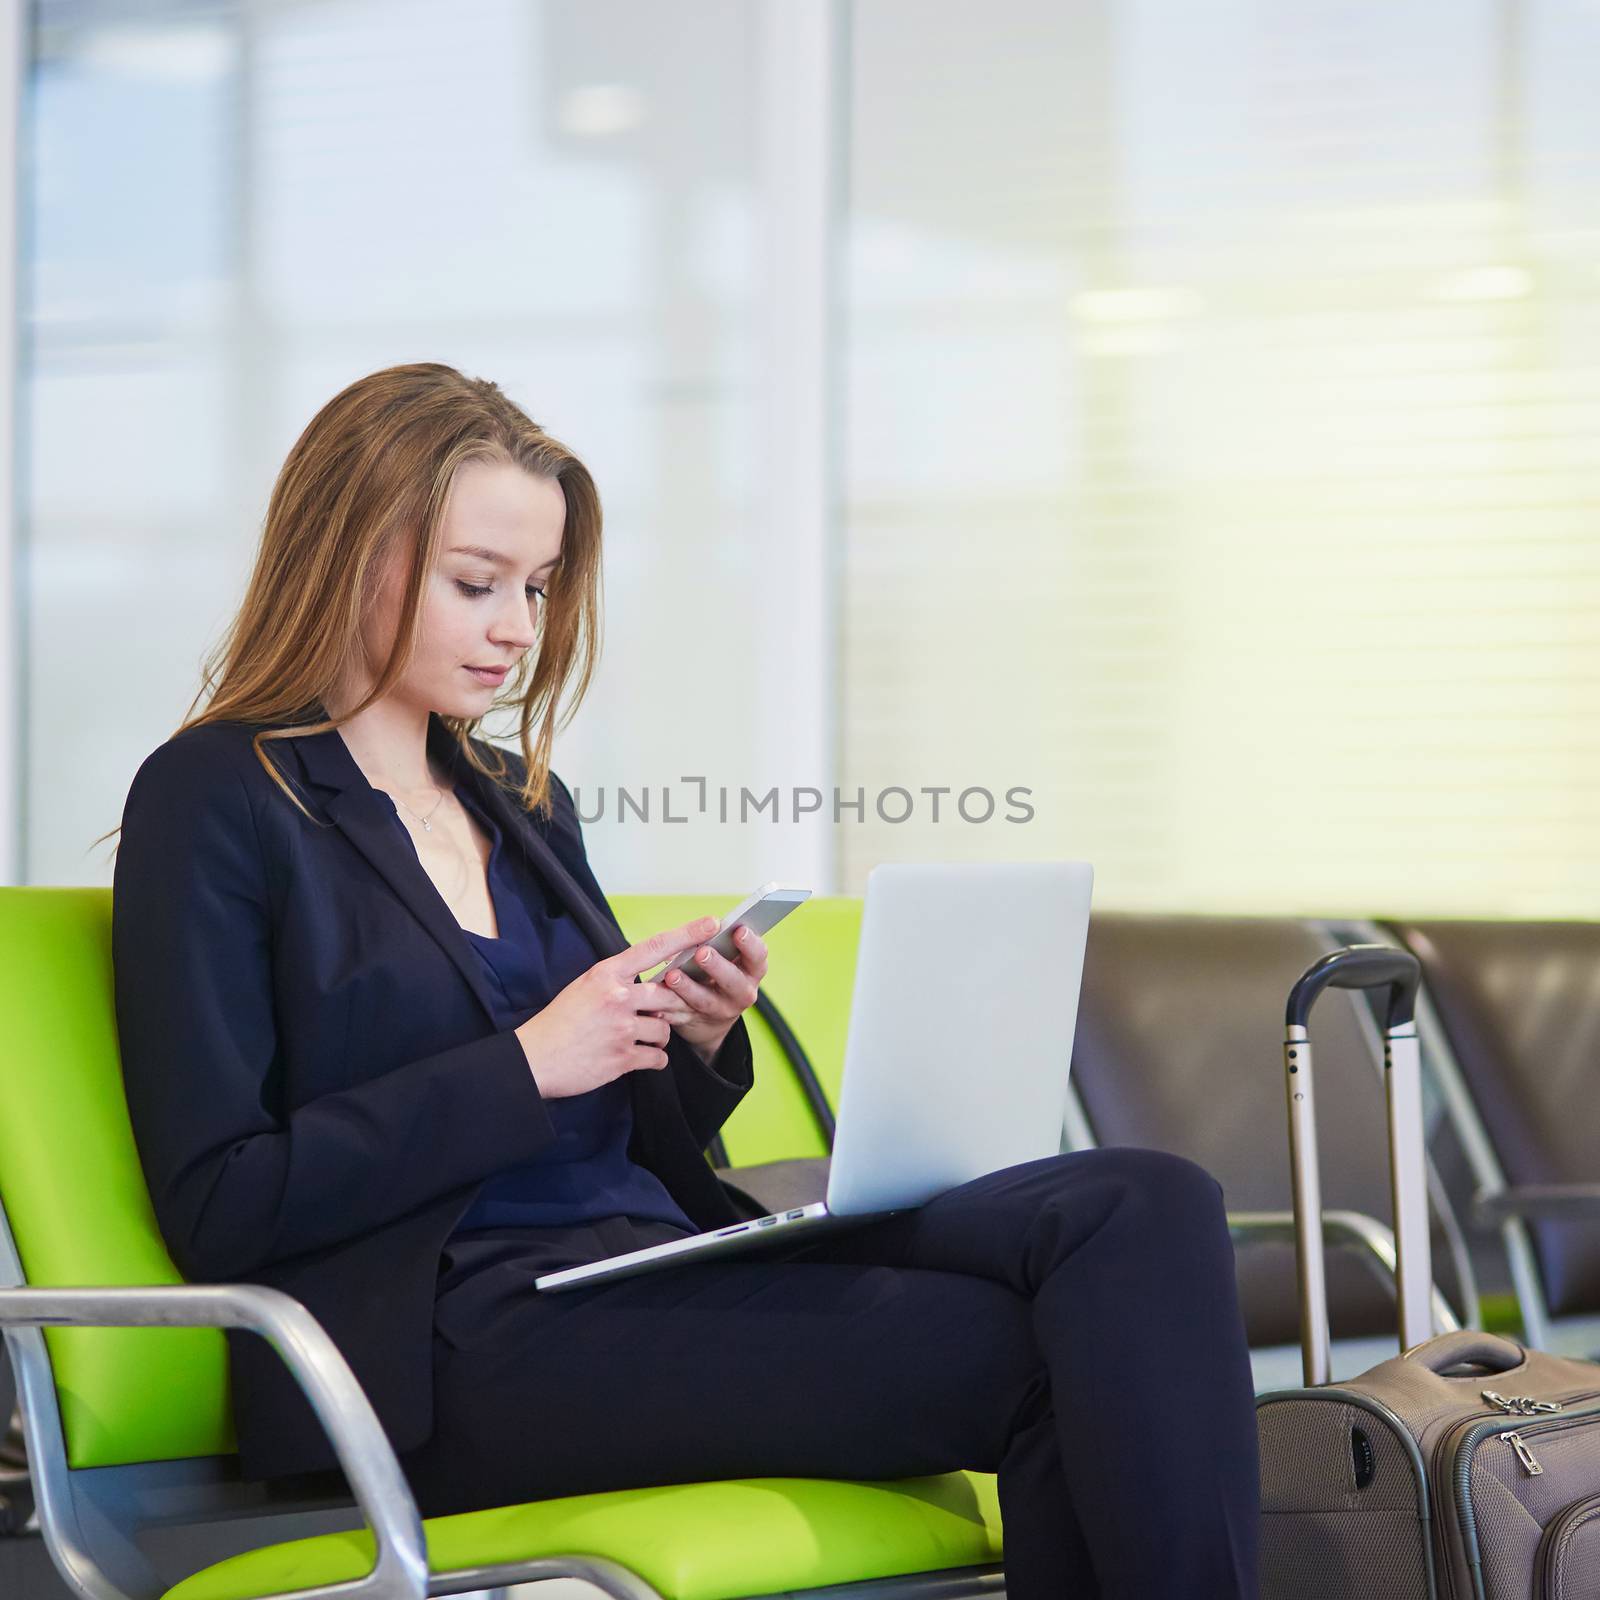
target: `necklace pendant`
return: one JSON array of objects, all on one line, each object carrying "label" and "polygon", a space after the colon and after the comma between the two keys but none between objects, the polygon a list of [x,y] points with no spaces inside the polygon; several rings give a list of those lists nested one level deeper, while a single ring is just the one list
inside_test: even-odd
[{"label": "necklace pendant", "polygon": [[422,819],[422,825],[424,830],[431,833],[432,829],[431,822],[427,819]]}]

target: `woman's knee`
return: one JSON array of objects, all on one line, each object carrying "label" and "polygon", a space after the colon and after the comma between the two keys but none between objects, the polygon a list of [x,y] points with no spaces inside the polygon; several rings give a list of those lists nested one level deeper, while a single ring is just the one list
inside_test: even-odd
[{"label": "woman's knee", "polygon": [[1164,1231],[1200,1229],[1213,1232],[1227,1226],[1222,1187],[1212,1173],[1191,1159],[1169,1152],[1139,1147],[1105,1147],[1089,1153],[1098,1159],[1099,1176],[1117,1190],[1129,1213]]}]

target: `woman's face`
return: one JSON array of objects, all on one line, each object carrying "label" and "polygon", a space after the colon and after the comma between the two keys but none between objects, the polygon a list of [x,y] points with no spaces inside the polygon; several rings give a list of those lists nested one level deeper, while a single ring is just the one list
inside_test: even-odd
[{"label": "woman's face", "polygon": [[[390,696],[442,715],[475,719],[488,710],[505,675],[485,676],[471,668],[511,668],[536,644],[543,585],[560,555],[566,508],[560,484],[507,463],[467,462],[457,469],[448,498],[436,565],[424,581],[415,656]],[[396,633],[409,553],[397,550],[362,633],[373,663],[385,661]]]}]

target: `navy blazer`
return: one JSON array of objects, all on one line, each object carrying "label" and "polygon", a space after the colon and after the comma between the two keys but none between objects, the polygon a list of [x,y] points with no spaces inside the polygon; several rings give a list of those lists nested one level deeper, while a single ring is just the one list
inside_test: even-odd
[{"label": "navy blazer", "polygon": [[[555,1132],[516,1033],[496,1030],[482,963],[414,852],[399,848],[387,799],[367,781],[336,729],[263,745],[318,822],[299,814],[259,764],[248,724],[215,722],[183,730],[144,760],[128,793],[112,888],[115,1003],[129,1114],[158,1222],[177,1268],[191,1281],[264,1283],[289,1293],[313,1312],[345,1355],[401,1454],[431,1435],[433,1302],[441,1248],[486,1177],[531,1158]],[[635,1121],[628,1155],[657,1175],[695,1225],[708,1230],[762,1211],[746,1194],[716,1178],[703,1150],[751,1085],[751,1043],[741,1017],[710,1066],[674,1032],[666,1069],[628,1072]],[[437,714],[427,729],[430,753],[494,815],[593,941],[598,959],[628,945],[589,867],[571,794],[552,773],[553,808],[547,822],[520,805],[521,755],[504,751],[510,772],[499,782],[476,773]],[[256,1336],[230,1331],[231,1380],[242,1469],[251,1478],[321,1469],[335,1460],[321,1427],[278,1357]]]}]

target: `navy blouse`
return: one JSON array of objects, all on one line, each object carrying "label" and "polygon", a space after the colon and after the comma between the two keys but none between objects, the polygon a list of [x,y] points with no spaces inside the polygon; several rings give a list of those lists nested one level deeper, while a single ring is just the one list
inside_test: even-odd
[{"label": "navy blouse", "polygon": [[[629,1158],[627,1148],[632,1128],[632,1104],[625,1074],[591,1091],[544,1101],[558,1135],[536,1160],[499,1173],[487,1180],[452,1234],[510,1227],[568,1227],[608,1216],[674,1224],[687,1235],[698,1231],[655,1175]],[[484,964],[494,1002],[496,1028],[513,1030],[596,962],[598,954],[573,918],[548,891],[521,850],[507,849],[495,822],[463,786],[455,795],[492,840],[487,876],[500,936],[493,938],[462,929]],[[389,800],[396,825],[415,849],[414,841],[390,795]]]}]

